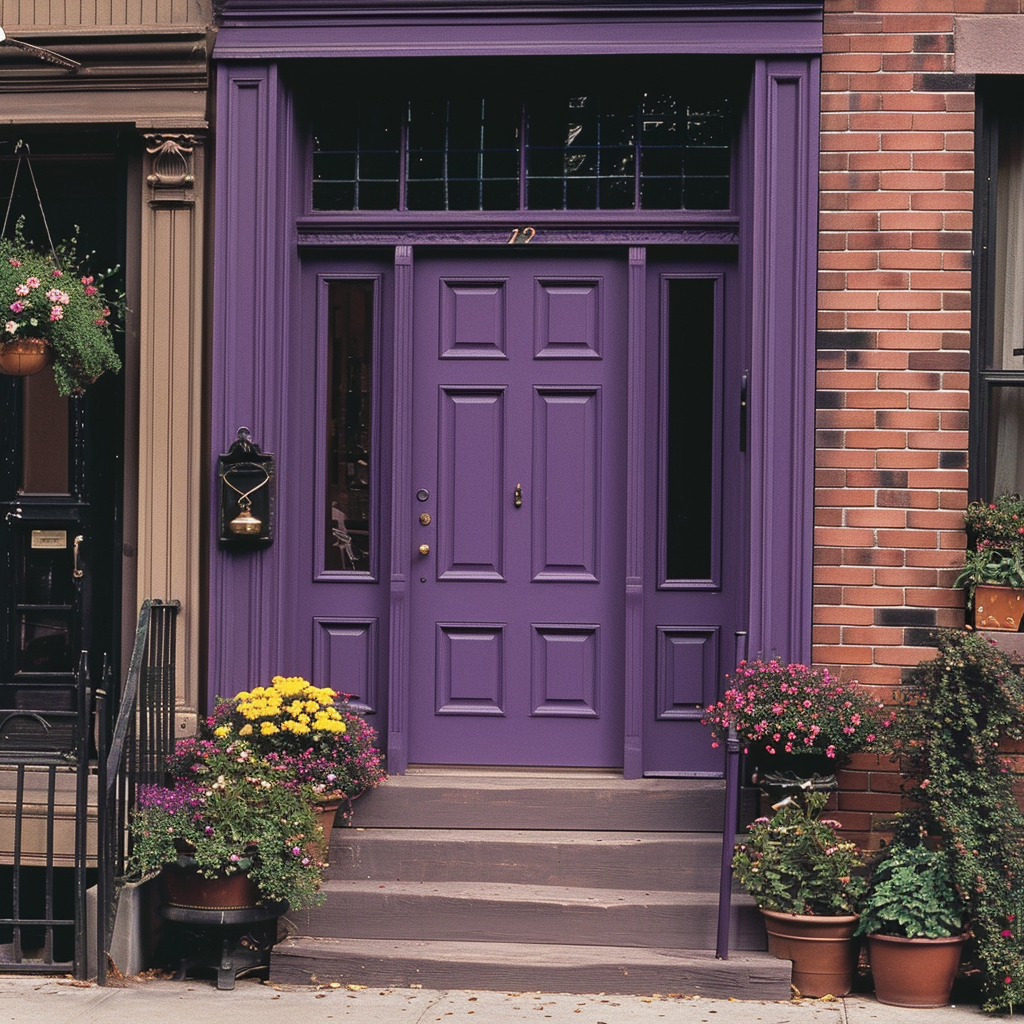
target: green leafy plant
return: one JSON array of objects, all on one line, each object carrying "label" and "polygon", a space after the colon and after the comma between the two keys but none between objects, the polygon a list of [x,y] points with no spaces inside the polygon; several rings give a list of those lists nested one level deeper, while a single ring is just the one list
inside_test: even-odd
[{"label": "green leafy plant", "polygon": [[897,837],[877,855],[873,863],[867,889],[861,904],[857,935],[878,934],[911,938],[941,938],[962,934],[964,903],[955,888],[948,856],[944,850],[931,850],[919,835],[914,842]]},{"label": "green leafy plant", "polygon": [[1004,493],[991,502],[971,502],[964,511],[964,521],[968,536],[968,547],[963,566],[953,585],[966,591],[966,602],[968,609],[973,606],[975,588],[979,585],[996,585],[1024,589],[1024,499],[1020,495]]},{"label": "green leafy plant", "polygon": [[823,791],[806,788],[798,795],[786,797],[779,803],[774,817],[759,817],[749,826],[747,840],[736,845],[732,864],[735,877],[754,899],[760,909],[794,914],[843,915],[856,913],[858,901],[865,881],[857,872],[865,863],[855,843],[839,839],[840,823],[819,816],[829,796]]},{"label": "green leafy plant", "polygon": [[742,661],[728,678],[730,685],[722,700],[706,708],[702,721],[712,727],[712,745],[717,747],[733,725],[747,748],[760,744],[769,755],[780,753],[822,754],[840,761],[854,751],[870,748],[892,724],[894,713],[856,684],[839,680],[826,669],[772,660]]},{"label": "green leafy plant", "polygon": [[12,238],[0,238],[0,344],[25,337],[46,340],[54,353],[54,376],[58,392],[64,397],[80,393],[105,371],[118,371],[122,365],[114,345],[111,317],[123,308],[123,297],[104,291],[105,282],[118,268],[101,273],[88,274],[76,252],[77,241],[73,238],[58,244],[52,253],[42,253],[23,237],[23,219],[18,219]]},{"label": "green leafy plant", "polygon": [[242,746],[221,748],[207,740],[181,740],[170,766],[173,785],[141,787],[130,823],[132,873],[143,876],[171,864],[194,869],[207,878],[247,871],[264,901],[287,900],[293,909],[318,903],[323,865],[315,854],[325,839],[302,788],[283,784],[280,773]]},{"label": "green leafy plant", "polygon": [[902,815],[901,828],[914,827],[937,839],[946,853],[956,890],[963,899],[973,938],[967,954],[982,985],[983,1008],[993,1012],[1010,1011],[1024,1000],[1024,945],[1019,929],[1021,893],[1024,888],[1024,818],[1015,798],[1010,764],[999,748],[1004,738],[1024,739],[1024,674],[983,635],[968,631],[942,630],[936,635],[937,657],[914,668],[904,689],[895,741],[914,806]]},{"label": "green leafy plant", "polygon": [[990,502],[970,502],[965,510],[964,519],[969,537],[969,543],[977,549],[994,548],[1007,548],[1024,543],[1024,498],[1016,494],[1004,493]]},{"label": "green leafy plant", "polygon": [[964,567],[954,582],[954,587],[965,588],[968,606],[973,604],[975,588],[979,585],[998,585],[1024,589],[1024,553],[1018,546],[1008,550],[988,548],[966,552]]}]

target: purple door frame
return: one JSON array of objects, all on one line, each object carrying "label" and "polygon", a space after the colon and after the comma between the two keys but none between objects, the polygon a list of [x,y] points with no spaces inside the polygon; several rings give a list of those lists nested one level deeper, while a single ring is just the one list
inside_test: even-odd
[{"label": "purple door frame", "polygon": [[[214,55],[217,71],[217,159],[209,482],[215,493],[215,456],[244,424],[265,451],[282,450],[287,434],[290,377],[288,341],[297,313],[290,303],[301,275],[297,246],[388,246],[395,255],[395,366],[411,365],[412,329],[402,305],[411,301],[413,245],[452,241],[444,226],[412,218],[309,215],[303,180],[304,144],[278,61],[301,57],[383,56],[518,53],[742,53],[756,55],[739,180],[738,232],[744,320],[750,331],[749,435],[750,473],[748,648],[806,661],[810,651],[817,135],[821,38],[820,5],[805,2],[727,7],[718,15],[681,4],[655,14],[604,13],[598,5],[578,5],[589,16],[557,22],[511,6],[499,19],[469,3],[455,13],[397,18],[392,5],[377,19],[349,12],[343,2],[327,17],[279,1],[229,0]],[[222,550],[211,540],[207,695],[234,692],[281,671],[310,671],[311,637],[297,634],[287,610],[294,607],[297,574],[309,574],[312,567],[290,564],[284,544],[244,555]],[[408,678],[410,580],[404,568],[414,535],[404,507],[392,510],[389,646],[390,678]],[[637,246],[628,269],[630,288],[644,288],[643,245],[736,239],[736,220],[682,231],[669,218],[607,226],[592,239]],[[629,324],[626,501],[641,507],[644,483],[640,454],[645,410],[643,323]],[[644,527],[642,517],[626,517],[626,679],[643,678]],[[388,751],[391,769],[400,772],[408,762],[408,693],[393,685],[389,697]],[[626,683],[624,774],[643,774],[641,686]],[[398,455],[409,450],[413,382],[399,372],[394,376],[392,442]],[[278,465],[278,536],[300,522],[288,499],[308,486],[298,465]],[[473,221],[472,244],[503,244],[508,235],[487,217]],[[397,459],[394,493],[410,494],[412,466]],[[551,218],[551,240],[567,241],[574,227],[565,216]],[[215,509],[210,508],[209,537],[216,538]]]}]

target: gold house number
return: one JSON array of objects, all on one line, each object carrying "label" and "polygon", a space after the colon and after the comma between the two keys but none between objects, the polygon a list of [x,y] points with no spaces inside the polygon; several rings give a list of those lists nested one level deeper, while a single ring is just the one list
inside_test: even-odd
[{"label": "gold house number", "polygon": [[509,238],[507,244],[511,245],[516,244],[527,244],[532,241],[536,234],[536,229],[531,226],[527,226],[522,228],[517,227],[513,229]]}]

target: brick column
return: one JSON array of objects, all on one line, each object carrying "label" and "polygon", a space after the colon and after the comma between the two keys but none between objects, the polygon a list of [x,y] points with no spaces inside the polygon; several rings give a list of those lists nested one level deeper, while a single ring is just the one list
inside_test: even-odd
[{"label": "brick column", "polygon": [[[825,0],[821,135],[813,659],[888,696],[906,668],[934,655],[927,643],[929,626],[963,626],[962,595],[951,588],[965,546],[961,512],[967,501],[967,436],[974,136],[974,77],[953,74],[953,0],[926,5],[917,0]],[[875,816],[895,809],[897,784],[887,760],[861,756],[850,767],[839,802],[848,828],[867,830]],[[1017,10],[1019,1],[954,0],[957,14]]]}]

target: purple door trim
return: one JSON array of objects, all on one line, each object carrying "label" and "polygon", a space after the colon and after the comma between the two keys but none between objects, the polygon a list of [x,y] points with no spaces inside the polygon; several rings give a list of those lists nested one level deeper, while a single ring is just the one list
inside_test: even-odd
[{"label": "purple door trim", "polygon": [[[811,525],[812,521],[814,284],[819,60],[779,58],[758,61],[748,119],[751,156],[741,174],[741,273],[750,293],[745,318],[752,328],[750,411],[751,492],[754,496],[751,530],[750,650],[806,660],[810,651]],[[288,428],[288,339],[293,320],[286,301],[299,272],[294,242],[296,218],[302,212],[300,141],[295,134],[290,95],[279,79],[274,63],[218,65],[217,193],[224,198],[216,210],[208,486],[215,493],[215,457],[243,424],[266,451],[279,451]],[[294,567],[283,564],[281,546],[241,555],[219,549],[211,510],[210,531],[208,694],[231,693],[282,670],[292,671],[286,627]],[[391,557],[391,671],[401,679],[408,640],[406,573],[396,553],[409,551],[408,517],[396,514]],[[410,249],[402,246],[396,258],[396,381],[412,337],[408,330]],[[397,495],[409,493],[408,378],[394,408]],[[390,748],[392,769],[404,769],[407,691],[396,685],[392,691]],[[302,489],[293,466],[278,466],[281,494]],[[636,623],[629,629],[628,671],[637,676]],[[636,707],[626,705],[627,743],[637,742]],[[630,537],[629,589],[637,584],[636,537]],[[295,528],[287,503],[280,503],[278,531]],[[628,745],[627,773],[637,771],[635,754]]]},{"label": "purple door trim", "polygon": [[646,316],[646,274],[647,252],[646,247],[631,247],[628,254],[628,291],[629,297],[627,395],[627,431],[625,601],[625,643],[624,774],[625,778],[639,778],[642,772],[643,685],[644,681],[644,594],[646,584],[644,558],[644,525],[646,520],[645,487],[644,428],[647,404],[645,394],[647,337]]}]

